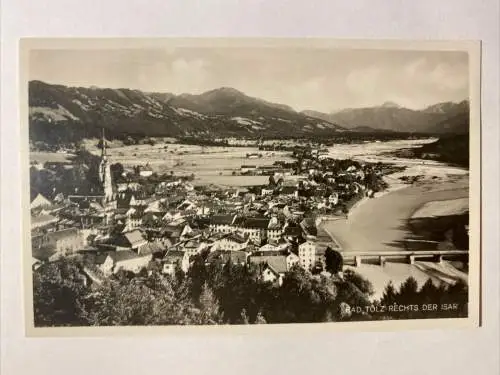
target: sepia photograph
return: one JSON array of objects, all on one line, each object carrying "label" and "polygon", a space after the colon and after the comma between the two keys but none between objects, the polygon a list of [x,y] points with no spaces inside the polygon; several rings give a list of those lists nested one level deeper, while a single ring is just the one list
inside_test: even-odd
[{"label": "sepia photograph", "polygon": [[21,42],[21,91],[26,178],[24,266],[27,328],[33,328],[241,325],[302,323],[351,324],[361,330],[366,322],[385,324],[388,330],[395,321],[447,322],[454,320],[479,325],[480,263],[480,186],[479,43],[470,42],[429,42],[238,39],[136,39],[26,39]]}]

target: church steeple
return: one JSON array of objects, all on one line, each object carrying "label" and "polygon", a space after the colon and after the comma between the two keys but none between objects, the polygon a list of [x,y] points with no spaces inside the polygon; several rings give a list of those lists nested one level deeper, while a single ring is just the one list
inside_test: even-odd
[{"label": "church steeple", "polygon": [[101,147],[102,145],[101,154],[101,160],[99,170],[99,174],[100,182],[102,183],[102,187],[104,192],[104,201],[107,202],[111,201],[113,198],[113,190],[111,173],[110,169],[110,165],[107,159],[106,148],[106,141],[105,136],[104,129],[103,127],[102,132]]},{"label": "church steeple", "polygon": [[105,130],[106,129],[102,128],[102,133],[101,146],[102,144],[101,153],[101,157],[102,159],[106,159],[107,158],[106,151],[106,143],[105,134]]}]

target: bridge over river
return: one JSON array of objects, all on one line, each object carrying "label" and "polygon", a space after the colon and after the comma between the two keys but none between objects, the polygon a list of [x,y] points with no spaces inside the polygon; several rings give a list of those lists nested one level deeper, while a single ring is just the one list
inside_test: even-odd
[{"label": "bridge over river", "polygon": [[463,261],[468,260],[468,250],[432,250],[410,251],[403,250],[401,251],[371,251],[349,252],[342,251],[340,252],[343,258],[345,265],[354,265],[359,267],[362,263],[376,264],[384,267],[386,261],[395,262],[405,262],[412,265],[417,261],[432,261],[441,263],[444,261],[458,260]]}]

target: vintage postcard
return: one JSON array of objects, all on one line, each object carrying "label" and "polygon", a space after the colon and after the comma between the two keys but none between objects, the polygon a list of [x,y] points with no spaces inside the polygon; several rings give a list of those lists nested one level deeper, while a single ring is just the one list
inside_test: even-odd
[{"label": "vintage postcard", "polygon": [[216,325],[228,332],[260,330],[268,326],[324,329],[377,330],[435,327],[472,327],[480,325],[480,43],[474,42],[299,39],[25,39],[20,41],[20,91],[25,177],[24,270],[27,334],[36,336],[85,335],[143,332],[161,333],[176,328],[175,333]]}]

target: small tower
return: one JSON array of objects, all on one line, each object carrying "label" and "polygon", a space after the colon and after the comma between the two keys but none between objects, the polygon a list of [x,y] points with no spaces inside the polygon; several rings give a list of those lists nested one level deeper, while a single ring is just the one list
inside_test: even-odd
[{"label": "small tower", "polygon": [[104,127],[102,130],[102,139],[101,160],[99,168],[99,179],[102,185],[104,194],[104,203],[109,202],[113,200],[113,191],[111,173],[110,167],[109,163],[107,159],[106,148],[106,143],[104,131]]}]

